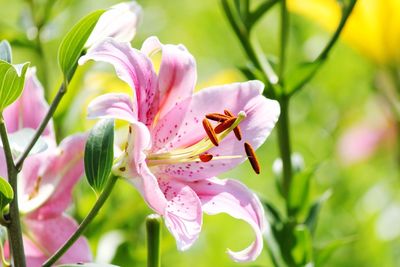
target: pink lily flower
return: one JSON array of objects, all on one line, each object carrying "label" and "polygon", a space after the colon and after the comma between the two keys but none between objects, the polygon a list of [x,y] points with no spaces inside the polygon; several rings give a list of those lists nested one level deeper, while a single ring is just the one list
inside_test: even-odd
[{"label": "pink lily flower", "polygon": [[[195,242],[199,235],[202,225],[202,213],[213,214],[226,213],[249,224],[255,232],[255,241],[247,248],[238,252],[227,250],[233,260],[241,262],[254,260],[262,251],[263,243],[262,234],[266,224],[263,208],[257,196],[239,181],[228,179],[220,180],[214,176],[231,169],[246,159],[244,143],[248,143],[254,148],[258,148],[265,140],[270,133],[279,116],[280,110],[278,103],[262,96],[263,84],[258,81],[251,81],[207,88],[193,95],[193,91],[197,78],[195,60],[183,45],[162,45],[155,36],[147,39],[140,50],[133,49],[128,43],[121,43],[109,39],[94,46],[80,60],[80,65],[89,60],[108,62],[113,65],[120,79],[129,84],[133,91],[133,98],[125,94],[114,93],[101,96],[92,101],[88,110],[88,118],[114,118],[129,122],[129,130],[122,150],[113,169],[115,174],[125,178],[136,187],[153,210],[164,217],[166,226],[176,239],[179,250],[186,250]],[[213,129],[207,126],[208,135],[203,126],[207,114],[214,113],[224,116],[224,110],[234,116],[229,116],[231,124],[221,128],[221,133],[215,133]],[[155,70],[150,57],[159,52],[163,54],[158,74]],[[242,136],[240,142],[232,131],[240,125]]]},{"label": "pink lily flower", "polygon": [[[38,154],[28,156],[18,177],[18,198],[22,220],[23,235],[27,266],[32,267],[39,267],[62,245],[77,228],[77,223],[63,212],[71,202],[72,188],[84,172],[83,161],[83,152],[86,137],[81,134],[68,137],[57,147],[54,135],[53,124],[51,121],[44,132],[43,137],[48,143],[48,150]],[[36,129],[49,108],[44,98],[43,89],[36,76],[35,69],[29,69],[26,78],[24,90],[20,98],[5,110],[3,114],[9,134],[25,128]],[[81,237],[59,261],[60,264],[64,263],[87,262],[91,260],[91,253],[86,239]],[[0,172],[3,177],[7,177],[7,171],[3,151],[0,151]],[[5,251],[9,256],[8,244]]]}]

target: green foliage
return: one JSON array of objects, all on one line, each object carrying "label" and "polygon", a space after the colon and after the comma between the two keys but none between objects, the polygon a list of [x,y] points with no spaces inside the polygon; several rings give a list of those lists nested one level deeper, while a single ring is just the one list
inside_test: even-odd
[{"label": "green foliage", "polygon": [[111,171],[113,160],[114,125],[114,121],[111,119],[105,119],[107,120],[102,120],[97,123],[90,132],[86,144],[85,148],[84,161],[86,176],[89,183],[96,192],[101,192],[108,178]]},{"label": "green foliage", "polygon": [[295,244],[293,249],[292,250],[292,256],[295,262],[296,266],[313,266],[313,243],[311,235],[308,228],[306,226],[302,225],[296,225],[295,229],[294,230],[294,240],[295,240],[294,244]]},{"label": "green foliage", "polygon": [[58,61],[62,71],[66,80],[70,80],[73,72],[74,72],[77,66],[79,58],[84,50],[86,41],[87,41],[97,22],[100,17],[105,11],[103,10],[97,10],[86,16],[77,23],[65,36],[60,45],[58,53]]},{"label": "green foliage", "polygon": [[323,204],[328,200],[331,195],[332,194],[330,190],[329,190],[326,192],[313,203],[310,208],[306,219],[305,222],[305,223],[308,227],[310,229],[311,233],[314,233],[316,228],[317,224],[318,217]]},{"label": "green foliage", "polygon": [[29,63],[26,63],[18,65],[13,65],[5,61],[0,60],[0,111],[4,110],[8,106],[14,102],[21,95],[23,88],[25,79],[25,75],[29,65]]},{"label": "green foliage", "polygon": [[309,194],[310,181],[315,171],[315,168],[311,168],[300,172],[296,173],[293,178],[292,183],[289,194],[288,201],[288,206],[291,214],[297,215],[301,211],[306,207]]},{"label": "green foliage", "polygon": [[2,216],[2,212],[5,207],[13,200],[14,196],[14,194],[11,186],[4,178],[0,177],[0,216]]},{"label": "green foliage", "polygon": [[8,41],[6,40],[4,40],[0,42],[0,60],[2,60],[11,64],[12,62],[12,54],[11,47]]}]

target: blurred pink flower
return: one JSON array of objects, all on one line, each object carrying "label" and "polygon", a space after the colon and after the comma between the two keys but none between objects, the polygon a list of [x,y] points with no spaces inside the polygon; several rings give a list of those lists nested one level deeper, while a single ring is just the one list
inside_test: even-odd
[{"label": "blurred pink flower", "polygon": [[[38,267],[62,245],[77,228],[76,222],[71,218],[63,213],[71,201],[72,189],[76,182],[83,174],[83,154],[85,139],[85,135],[75,135],[65,138],[57,148],[54,136],[53,122],[51,121],[42,135],[48,145],[48,149],[38,154],[28,156],[18,177],[18,200],[22,217],[24,246],[28,267]],[[42,86],[36,77],[35,69],[28,69],[24,90],[20,98],[5,110],[3,114],[9,134],[14,133],[26,128],[36,129],[48,110],[48,105],[44,98]],[[91,260],[91,253],[86,239],[81,237],[60,260],[59,263],[65,263],[86,262]],[[7,170],[3,151],[0,151],[0,173],[3,177],[7,177]]]},{"label": "blurred pink flower", "polygon": [[380,147],[386,143],[394,143],[395,139],[395,123],[389,111],[385,111],[384,113],[376,111],[374,112],[375,118],[368,117],[363,121],[357,123],[345,131],[340,138],[337,147],[338,154],[342,162],[348,165],[353,164],[371,157],[376,151]]},{"label": "blurred pink flower", "polygon": [[[198,238],[202,224],[202,212],[210,214],[226,213],[249,224],[255,232],[256,240],[247,248],[239,252],[227,251],[234,261],[253,261],[262,251],[263,243],[262,234],[266,223],[262,206],[257,196],[241,183],[230,179],[220,180],[214,176],[231,169],[246,159],[244,144],[246,142],[256,149],[265,141],[277,121],[280,111],[279,104],[262,96],[263,84],[258,81],[252,81],[208,88],[193,94],[197,76],[195,60],[183,45],[162,45],[156,37],[149,37],[140,50],[133,49],[128,43],[121,43],[109,39],[91,48],[85,56],[81,58],[80,65],[89,60],[104,61],[112,64],[115,68],[119,78],[129,84],[133,91],[133,100],[129,95],[116,93],[99,96],[90,104],[88,112],[89,118],[115,118],[129,122],[129,132],[121,153],[113,170],[117,175],[127,178],[140,192],[150,207],[164,217],[166,225],[177,241],[177,245],[180,250],[187,250]],[[235,123],[239,122],[243,138],[239,141],[232,132],[233,126],[217,134],[213,141],[208,137],[203,126],[206,114],[215,113],[223,113],[227,109],[237,116]],[[157,74],[150,58],[158,52],[162,52],[161,65]]]}]

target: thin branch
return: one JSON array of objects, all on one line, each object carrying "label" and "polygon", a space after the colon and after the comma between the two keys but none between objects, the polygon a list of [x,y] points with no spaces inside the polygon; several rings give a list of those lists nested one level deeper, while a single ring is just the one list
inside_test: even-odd
[{"label": "thin branch", "polygon": [[85,218],[81,223],[76,231],[72,235],[63,245],[60,249],[43,264],[42,267],[50,267],[58,261],[66,252],[78,239],[83,233],[87,228],[88,226],[96,216],[103,205],[109,196],[113,189],[118,177],[111,175],[105,187],[94,205],[91,210]]},{"label": "thin branch", "polygon": [[353,0],[345,10],[343,10],[343,14],[338,26],[335,31],[330,40],[322,51],[319,55],[311,64],[318,64],[318,66],[311,72],[300,82],[293,88],[289,94],[291,96],[293,95],[303,88],[303,86],[309,82],[313,78],[320,68],[322,64],[326,61],[332,49],[337,42],[356,4],[358,0]]},{"label": "thin branch", "polygon": [[57,94],[52,102],[46,115],[42,121],[28,145],[20,156],[17,160],[16,162],[16,166],[17,170],[21,170],[23,165],[24,161],[35,144],[47,126],[48,123],[52,117],[60,102],[66,92],[67,87],[65,82],[63,82],[60,87],[57,93]]},{"label": "thin branch", "polygon": [[7,226],[9,239],[12,258],[12,262],[13,266],[20,267],[26,267],[24,249],[22,237],[22,233],[19,214],[17,184],[17,176],[18,172],[14,163],[10,145],[9,142],[6,128],[2,114],[0,116],[0,133],[7,165],[7,170],[8,180],[14,192],[14,198],[10,204],[9,223]]}]

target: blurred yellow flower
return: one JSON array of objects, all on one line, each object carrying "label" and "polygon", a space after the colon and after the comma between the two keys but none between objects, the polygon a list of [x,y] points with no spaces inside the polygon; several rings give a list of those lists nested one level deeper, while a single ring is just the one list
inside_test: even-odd
[{"label": "blurred yellow flower", "polygon": [[[342,35],[342,38],[353,47],[379,65],[396,64],[400,64],[400,0],[358,0],[352,14],[349,19]],[[334,31],[341,17],[341,8],[337,0],[288,0],[288,6],[291,11],[305,16],[318,23],[327,30]]]}]

